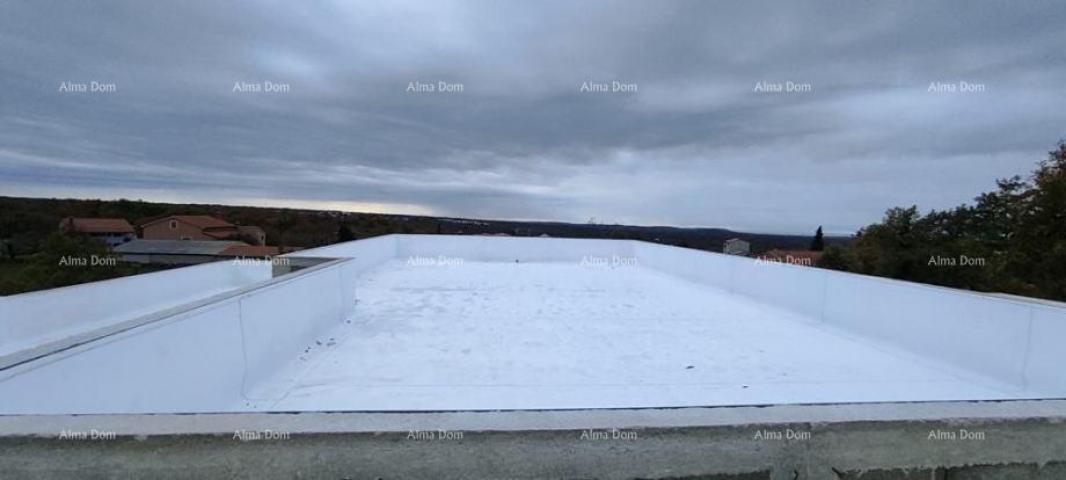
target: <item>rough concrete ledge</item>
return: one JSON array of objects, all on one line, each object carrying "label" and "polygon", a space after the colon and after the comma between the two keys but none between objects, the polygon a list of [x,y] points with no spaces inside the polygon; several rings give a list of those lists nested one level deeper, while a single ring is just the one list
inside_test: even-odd
[{"label": "rough concrete ledge", "polygon": [[23,416],[0,417],[0,477],[11,478],[133,478],[516,478],[657,478],[883,479],[893,478],[1060,478],[1066,459],[1066,401],[1047,401],[974,402],[616,410],[482,412]]}]

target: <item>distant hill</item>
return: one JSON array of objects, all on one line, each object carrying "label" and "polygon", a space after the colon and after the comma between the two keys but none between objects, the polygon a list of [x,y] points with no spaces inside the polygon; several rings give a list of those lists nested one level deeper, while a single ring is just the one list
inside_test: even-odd
[{"label": "distant hill", "polygon": [[[0,239],[18,255],[32,253],[47,236],[56,231],[59,221],[65,217],[122,217],[136,225],[150,219],[173,214],[200,214],[213,215],[238,225],[257,225],[266,231],[268,245],[309,248],[336,243],[343,224],[356,239],[392,233],[455,234],[504,234],[516,236],[542,236],[581,238],[636,239],[671,245],[720,252],[725,239],[741,238],[750,242],[755,253],[775,248],[788,249],[807,249],[812,236],[748,233],[715,228],[686,228],[663,226],[640,226],[551,222],[505,221],[423,216],[204,204],[178,204],[123,200],[46,199],[35,198],[0,197]],[[826,245],[847,243],[846,237],[826,237]]]},{"label": "distant hill", "polygon": [[[518,236],[537,236],[543,234],[555,237],[588,238],[636,239],[677,246],[713,251],[721,251],[724,241],[733,238],[740,238],[751,242],[754,251],[760,252],[775,248],[788,249],[807,249],[813,236],[785,235],[741,232],[718,228],[691,228],[664,226],[639,226],[608,224],[582,224],[555,222],[537,222],[474,220],[443,218],[438,219],[446,228],[445,233],[505,233]],[[826,237],[829,244],[842,244],[848,241],[848,237]]]}]

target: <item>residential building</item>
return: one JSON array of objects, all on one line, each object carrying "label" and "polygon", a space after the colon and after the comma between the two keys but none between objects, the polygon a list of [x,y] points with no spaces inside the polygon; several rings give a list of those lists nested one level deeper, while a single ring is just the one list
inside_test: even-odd
[{"label": "residential building", "polygon": [[187,265],[204,263],[231,258],[264,258],[276,256],[280,253],[278,247],[249,245],[243,242],[226,240],[164,240],[136,239],[113,249],[122,261],[128,262],[176,265]]},{"label": "residential building", "polygon": [[224,240],[242,241],[251,245],[266,245],[266,234],[261,228],[254,226],[238,226],[215,217],[204,215],[171,215],[141,224],[141,238],[149,240]]},{"label": "residential building", "polygon": [[723,247],[723,253],[734,255],[748,256],[750,253],[750,243],[744,240],[737,238],[733,238],[725,241]]},{"label": "residential building", "polygon": [[84,218],[66,217],[60,223],[59,228],[62,232],[70,234],[81,234],[100,239],[112,247],[128,242],[136,238],[135,230],[127,220],[120,218]]}]

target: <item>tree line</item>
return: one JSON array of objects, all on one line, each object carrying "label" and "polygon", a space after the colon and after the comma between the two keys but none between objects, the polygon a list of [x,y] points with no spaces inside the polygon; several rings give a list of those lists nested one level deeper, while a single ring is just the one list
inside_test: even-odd
[{"label": "tree line", "polygon": [[881,221],[860,229],[849,244],[826,247],[819,263],[822,267],[858,273],[986,292],[999,292],[1057,300],[1066,300],[1066,142],[1060,142],[1026,179],[1019,176],[997,180],[997,190],[976,196],[973,204],[964,204],[948,210],[932,210],[923,215],[916,206],[890,208]]}]

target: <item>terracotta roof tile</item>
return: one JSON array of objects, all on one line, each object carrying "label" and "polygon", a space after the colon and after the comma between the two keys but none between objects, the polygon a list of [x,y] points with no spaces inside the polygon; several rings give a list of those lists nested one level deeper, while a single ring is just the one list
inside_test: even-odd
[{"label": "terracotta roof tile", "polygon": [[174,218],[180,221],[202,228],[229,227],[235,226],[221,219],[215,217],[204,215],[175,215]]},{"label": "terracotta roof tile", "polygon": [[234,227],[234,225],[216,217],[205,215],[172,215],[148,221],[141,225],[144,226],[167,220],[174,219],[194,226],[202,229],[207,228]]},{"label": "terracotta roof tile", "polygon": [[77,218],[67,217],[63,222],[69,231],[85,233],[135,233],[134,228],[129,222],[121,218]]}]

